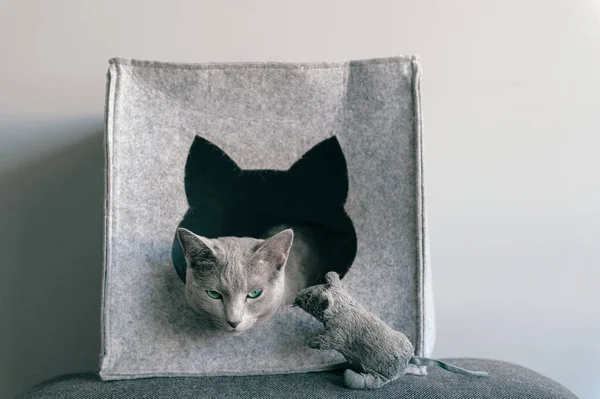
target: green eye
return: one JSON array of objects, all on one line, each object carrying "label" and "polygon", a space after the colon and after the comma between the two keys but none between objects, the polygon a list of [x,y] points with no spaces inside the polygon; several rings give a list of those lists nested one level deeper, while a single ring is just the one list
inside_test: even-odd
[{"label": "green eye", "polygon": [[221,299],[222,297],[222,296],[219,292],[215,291],[208,290],[206,292],[209,297],[213,299]]},{"label": "green eye", "polygon": [[254,299],[259,297],[262,293],[262,290],[258,289],[260,290],[256,290],[252,291],[248,294],[248,298]]}]

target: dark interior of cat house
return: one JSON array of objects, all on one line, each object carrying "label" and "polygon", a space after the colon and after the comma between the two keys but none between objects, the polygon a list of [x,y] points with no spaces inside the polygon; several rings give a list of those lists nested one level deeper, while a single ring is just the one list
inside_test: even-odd
[{"label": "dark interior of cat house", "polygon": [[[287,226],[297,230],[309,231],[316,246],[324,268],[316,284],[323,283],[325,274],[330,271],[335,271],[343,277],[349,269],[356,255],[357,245],[356,233],[352,222],[344,209],[349,187],[346,160],[337,138],[333,136],[321,142],[308,151],[286,171],[276,170],[243,170],[220,148],[198,135],[190,148],[185,169],[185,190],[189,207],[178,227],[186,228],[196,234],[209,238],[226,237],[244,237],[265,238],[265,233],[277,226]],[[180,278],[185,281],[186,262],[179,241],[175,235],[172,247],[172,258],[175,269]]]}]

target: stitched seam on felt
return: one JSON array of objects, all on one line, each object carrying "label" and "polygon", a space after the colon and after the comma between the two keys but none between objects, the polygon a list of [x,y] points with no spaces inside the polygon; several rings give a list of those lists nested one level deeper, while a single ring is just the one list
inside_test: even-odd
[{"label": "stitched seam on felt", "polygon": [[109,108],[111,104],[110,98],[112,91],[110,90],[111,84],[111,66],[107,72],[107,76],[105,100],[104,131],[103,143],[104,157],[104,196],[103,239],[103,253],[102,276],[101,288],[102,290],[102,297],[100,314],[101,328],[101,355],[100,367],[106,354],[105,323],[106,278],[107,252],[108,251],[107,238],[108,206],[109,207],[108,199],[109,193],[109,184],[110,180],[108,175],[109,171],[108,146],[108,125],[110,117],[110,113]]},{"label": "stitched seam on felt", "polygon": [[[109,163],[108,176],[110,180],[109,188],[110,194],[108,199],[107,230],[107,234],[105,240],[108,240],[108,247],[106,269],[106,281],[104,305],[105,307],[104,312],[105,322],[103,334],[106,342],[111,346],[110,335],[112,328],[112,321],[109,310],[108,301],[112,296],[110,290],[110,278],[112,271],[112,245],[114,216],[112,210],[112,172],[114,153],[114,142],[115,116],[117,97],[119,90],[121,78],[119,68],[115,64],[114,73],[114,90],[112,96],[111,123],[109,127],[110,135],[106,136],[109,143],[107,150],[107,156]],[[105,347],[105,355],[107,358],[106,368],[113,368],[114,360],[111,351],[107,356]]]},{"label": "stitched seam on felt", "polygon": [[413,56],[412,61],[413,106],[415,142],[416,171],[417,219],[417,273],[418,291],[417,308],[419,311],[417,348],[416,352],[423,356],[425,344],[425,309],[424,270],[426,266],[424,263],[424,227],[423,214],[424,210],[423,191],[423,174],[422,151],[422,132],[421,119],[420,96],[420,69],[417,58]]},{"label": "stitched seam on felt", "polygon": [[411,60],[413,56],[401,56],[392,58],[368,60],[345,61],[338,63],[316,63],[312,64],[308,63],[279,63],[267,62],[262,64],[253,62],[247,63],[218,63],[214,64],[206,63],[184,63],[180,64],[167,62],[163,63],[158,63],[155,61],[150,61],[131,59],[113,59],[109,61],[114,64],[134,68],[174,69],[189,70],[224,70],[231,69],[240,70],[260,69],[301,70],[305,69],[316,70],[323,70],[370,66],[373,65],[381,65],[399,63],[404,63]]},{"label": "stitched seam on felt", "polygon": [[338,362],[336,363],[325,363],[313,365],[303,368],[292,368],[294,369],[278,368],[262,369],[258,372],[250,372],[247,370],[225,370],[221,369],[214,372],[192,372],[178,371],[166,372],[160,369],[139,371],[135,372],[126,372],[114,371],[101,374],[105,377],[110,377],[112,376],[129,379],[134,379],[146,377],[155,377],[168,376],[175,377],[179,376],[188,377],[207,377],[230,376],[258,376],[263,375],[298,374],[323,371],[340,370],[348,367],[348,362]]}]

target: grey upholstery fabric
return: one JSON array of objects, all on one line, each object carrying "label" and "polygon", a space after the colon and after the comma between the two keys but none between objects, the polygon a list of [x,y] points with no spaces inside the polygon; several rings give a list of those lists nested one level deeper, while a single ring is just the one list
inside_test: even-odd
[{"label": "grey upholstery fabric", "polygon": [[19,399],[50,399],[63,398],[96,399],[121,398],[125,399],[214,398],[287,398],[342,398],[457,399],[461,398],[476,399],[572,399],[577,397],[559,384],[531,370],[508,363],[488,360],[464,359],[447,359],[452,363],[466,368],[489,371],[491,375],[487,378],[474,378],[453,374],[437,368],[430,368],[428,376],[405,376],[378,390],[370,391],[354,391],[342,387],[342,376],[340,372],[328,372],[281,375],[222,377],[162,378],[127,381],[101,381],[96,374],[73,375],[64,377],[41,384]]},{"label": "grey upholstery fabric", "polygon": [[211,336],[184,301],[182,282],[174,270],[171,251],[175,230],[188,208],[184,187],[184,167],[191,144],[197,135],[219,147],[243,169],[286,170],[313,146],[334,135],[338,140],[347,161],[349,188],[345,209],[353,223],[357,234],[357,255],[343,282],[353,296],[395,329],[405,332],[416,348],[416,355],[430,356],[434,340],[433,308],[425,236],[421,149],[420,68],[415,57],[314,64],[262,63],[221,64],[183,64],[114,59],[109,64],[106,122],[107,168],[106,243],[103,300],[103,349],[100,375],[106,380],[156,376],[239,375],[328,370],[344,361],[336,351],[313,351],[306,346],[305,337],[322,326],[298,309],[291,309],[239,336]]}]

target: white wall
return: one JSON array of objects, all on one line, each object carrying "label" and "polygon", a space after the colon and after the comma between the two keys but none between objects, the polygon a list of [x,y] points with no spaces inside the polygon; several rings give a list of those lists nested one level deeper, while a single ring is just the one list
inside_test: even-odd
[{"label": "white wall", "polygon": [[99,350],[99,314],[102,247],[102,120],[107,59],[114,56],[176,61],[305,61],[353,59],[415,53],[421,56],[424,71],[423,100],[430,235],[438,321],[437,357],[465,356],[494,358],[522,364],[561,382],[584,399],[600,398],[600,181],[600,0],[410,1],[187,1],[22,1],[0,0],[0,293],[0,397],[10,397],[42,379],[66,372],[95,369]]}]

